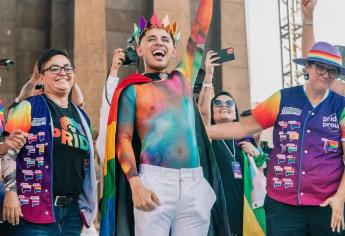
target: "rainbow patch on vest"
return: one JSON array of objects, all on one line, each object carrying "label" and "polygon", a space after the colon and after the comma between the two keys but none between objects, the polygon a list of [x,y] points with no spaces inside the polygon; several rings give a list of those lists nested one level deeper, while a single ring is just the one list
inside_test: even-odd
[{"label": "rainbow patch on vest", "polygon": [[290,188],[294,187],[293,186],[293,180],[288,178],[283,178],[284,185],[285,189]]},{"label": "rainbow patch on vest", "polygon": [[294,173],[294,168],[290,166],[285,166],[287,167],[284,167],[285,172],[285,176],[289,176],[294,175],[295,171]]},{"label": "rainbow patch on vest", "polygon": [[32,202],[32,207],[40,205],[40,197],[38,196],[31,196],[30,199]]},{"label": "rainbow patch on vest", "polygon": [[19,195],[18,197],[21,205],[23,205],[21,206],[29,204],[29,198],[24,196],[25,195]]},{"label": "rainbow patch on vest", "polygon": [[44,157],[36,157],[37,166],[40,167],[44,165]]},{"label": "rainbow patch on vest", "polygon": [[273,180],[273,186],[274,188],[279,187],[282,185],[282,180],[278,179],[280,178],[275,177],[271,180]]},{"label": "rainbow patch on vest", "polygon": [[339,143],[338,142],[338,141],[326,139],[327,138],[322,138],[322,140],[324,143],[324,149],[325,153],[333,152],[337,152]]},{"label": "rainbow patch on vest", "polygon": [[43,176],[43,174],[41,170],[35,170],[36,181],[42,180]]},{"label": "rainbow patch on vest", "polygon": [[32,185],[34,189],[34,193],[36,194],[41,192],[42,186],[41,188],[41,184],[37,183],[35,183]]}]

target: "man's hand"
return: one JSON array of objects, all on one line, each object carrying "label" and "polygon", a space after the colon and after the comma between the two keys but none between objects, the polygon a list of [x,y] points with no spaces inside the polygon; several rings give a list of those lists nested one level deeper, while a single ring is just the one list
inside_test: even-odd
[{"label": "man's hand", "polygon": [[246,153],[254,157],[258,157],[260,154],[260,153],[256,147],[251,143],[247,141],[243,141],[238,144],[241,145],[242,150]]},{"label": "man's hand", "polygon": [[160,202],[158,198],[154,192],[144,187],[139,178],[139,177],[136,176],[129,179],[130,184],[132,192],[132,194],[133,206],[139,210],[145,211],[148,212],[153,210],[158,206],[160,205]]},{"label": "man's hand", "polygon": [[20,217],[24,217],[23,216],[21,209],[21,206],[18,197],[17,192],[11,191],[7,191],[9,192],[5,192],[5,195],[3,209],[3,220],[6,221],[6,220],[13,225],[18,225],[20,220]]},{"label": "man's hand", "polygon": [[335,195],[329,198],[323,203],[319,206],[324,207],[330,204],[330,206],[332,209],[331,227],[333,232],[336,230],[339,232],[342,230],[345,230],[344,215],[344,200],[345,202],[344,196],[340,196],[340,194],[335,194]]},{"label": "man's hand", "polygon": [[7,136],[1,148],[1,154],[7,153],[8,149],[20,150],[24,145],[28,134],[18,129],[14,130],[13,130],[8,137]]},{"label": "man's hand", "polygon": [[304,20],[309,21],[313,21],[313,15],[315,7],[317,3],[317,0],[303,0],[302,3],[302,10],[304,18]]}]

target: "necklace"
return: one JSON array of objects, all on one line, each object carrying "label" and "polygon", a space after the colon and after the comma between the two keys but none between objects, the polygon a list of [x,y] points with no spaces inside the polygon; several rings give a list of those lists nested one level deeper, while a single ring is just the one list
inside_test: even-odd
[{"label": "necklace", "polygon": [[234,139],[233,138],[232,143],[233,152],[232,152],[224,140],[222,140],[224,144],[231,156],[234,162],[235,160],[236,162],[236,156],[235,158],[236,154],[236,151]]}]

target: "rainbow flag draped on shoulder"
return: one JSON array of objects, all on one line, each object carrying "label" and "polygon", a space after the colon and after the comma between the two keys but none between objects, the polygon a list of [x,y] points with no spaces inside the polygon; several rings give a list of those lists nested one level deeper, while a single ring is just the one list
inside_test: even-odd
[{"label": "rainbow flag draped on shoulder", "polygon": [[[115,143],[117,120],[117,112],[119,99],[123,90],[128,86],[134,84],[151,82],[151,79],[139,74],[135,74],[128,77],[121,82],[114,93],[109,113],[107,128],[104,173],[104,190],[103,199],[101,205],[101,221],[100,236],[134,236],[134,225],[133,206],[130,187],[123,171],[115,155]],[[204,177],[209,181],[217,196],[217,200],[214,205],[211,212],[210,228],[207,236],[231,236],[229,222],[226,210],[226,205],[222,182],[220,178],[219,172],[207,134],[194,100],[195,125],[195,129],[200,160],[200,164],[203,168]],[[192,28],[192,33],[187,45],[187,50],[182,60],[175,69],[185,80],[192,89],[200,66],[205,42],[212,15],[212,0],[201,0],[199,6]],[[136,159],[136,166],[139,166],[140,153],[141,143],[137,132],[133,132],[132,145]],[[150,19],[161,28],[161,23],[157,21],[156,16]],[[141,21],[141,25],[146,25],[146,21]]]},{"label": "rainbow flag draped on shoulder", "polygon": [[243,236],[266,236],[266,225],[265,212],[263,206],[263,202],[266,194],[265,185],[266,181],[262,173],[260,173],[255,164],[253,157],[247,155],[243,152],[244,164],[244,185],[243,220]]},{"label": "rainbow flag draped on shoulder", "polygon": [[[118,102],[122,91],[128,86],[135,83],[151,82],[150,79],[141,75],[135,74],[124,79],[117,87],[114,93],[109,113],[107,128],[106,144],[106,148],[104,164],[104,186],[103,197],[101,205],[101,221],[100,236],[116,236],[115,225],[117,225],[117,221],[131,221],[131,219],[123,219],[130,216],[124,213],[121,215],[116,211],[120,208],[116,204],[116,200],[119,199],[117,188],[123,188],[121,192],[128,193],[128,186],[126,186],[126,180],[122,171],[120,171],[120,166],[115,156],[115,142],[116,132],[117,114]],[[128,202],[123,201],[123,205],[131,204],[131,198]],[[125,236],[126,234],[118,234]],[[122,217],[119,219],[116,217]]]}]

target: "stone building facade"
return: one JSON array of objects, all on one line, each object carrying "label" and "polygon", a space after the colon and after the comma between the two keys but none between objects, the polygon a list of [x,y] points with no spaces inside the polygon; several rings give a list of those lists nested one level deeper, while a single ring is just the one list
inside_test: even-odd
[{"label": "stone building facade", "polygon": [[[190,31],[191,21],[194,17],[199,0],[60,0],[0,0],[0,58],[10,58],[15,61],[16,67],[8,71],[1,69],[2,85],[0,89],[1,98],[7,107],[18,93],[30,74],[36,58],[44,48],[54,47],[66,50],[71,56],[76,68],[77,79],[85,97],[85,108],[90,116],[96,131],[98,126],[98,120],[102,89],[112,58],[112,53],[115,48],[128,46],[126,42],[133,29],[133,25],[142,15],[149,18],[154,10],[160,18],[169,13],[170,20],[177,21],[183,35],[179,47],[181,52],[184,48]],[[212,23],[206,46],[207,49],[219,49],[232,46],[235,51],[236,57],[235,61],[223,64],[222,68],[216,69],[215,80],[217,91],[224,90],[229,91],[235,98],[241,110],[250,108],[250,90],[249,85],[244,0],[214,0],[214,11]],[[121,77],[133,72],[131,68],[125,68],[120,72]]]}]

